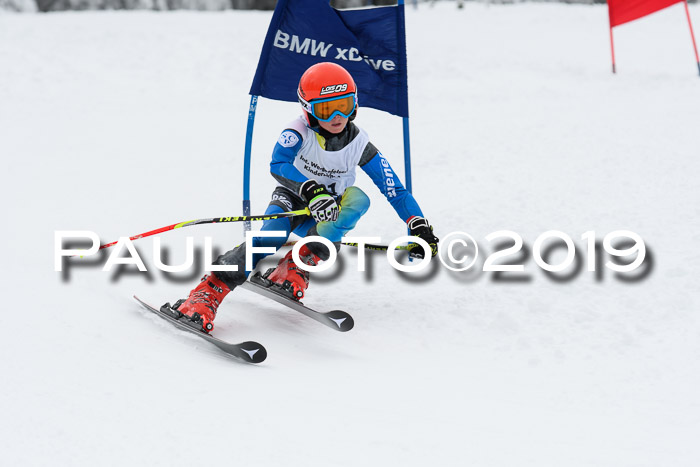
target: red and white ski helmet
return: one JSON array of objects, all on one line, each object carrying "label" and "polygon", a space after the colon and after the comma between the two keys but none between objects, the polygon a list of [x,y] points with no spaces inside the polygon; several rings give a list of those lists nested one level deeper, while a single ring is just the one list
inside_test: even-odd
[{"label": "red and white ski helmet", "polygon": [[[356,115],[357,107],[357,87],[350,73],[340,65],[330,62],[322,62],[313,65],[306,70],[300,79],[297,92],[299,101],[301,105],[308,123],[312,127],[318,127],[318,113],[313,110],[318,110],[320,106],[313,104],[332,102],[336,105],[336,109],[331,109],[333,115],[339,114],[353,120]],[[323,115],[321,119],[326,120]]]}]

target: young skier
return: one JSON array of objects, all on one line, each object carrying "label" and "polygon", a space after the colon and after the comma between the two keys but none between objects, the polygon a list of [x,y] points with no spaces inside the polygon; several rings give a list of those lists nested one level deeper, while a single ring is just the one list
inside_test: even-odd
[{"label": "young skier", "polygon": [[[329,61],[310,66],[302,76],[298,86],[298,99],[302,107],[302,116],[290,123],[280,136],[272,154],[271,173],[278,183],[266,212],[271,214],[309,208],[311,215],[264,221],[261,231],[286,231],[286,237],[255,237],[252,242],[255,247],[281,248],[291,233],[301,236],[321,236],[331,241],[339,248],[342,237],[354,228],[362,215],[368,210],[370,202],[366,194],[354,185],[356,167],[361,167],[370,177],[409,228],[410,234],[425,240],[430,246],[433,257],[437,252],[438,239],[412,195],[405,189],[386,159],[369,140],[368,134],[353,123],[357,113],[357,88],[351,75],[341,66]],[[173,307],[208,332],[212,330],[217,308],[228,293],[247,279],[249,272],[245,271],[246,247],[244,243],[215,259],[215,265],[238,265],[238,272],[218,271],[205,275],[187,299],[177,301]],[[303,297],[309,282],[309,273],[296,266],[290,250],[279,262],[276,268],[268,270],[263,277],[279,292],[297,300]],[[307,265],[315,265],[331,256],[328,248],[321,242],[311,242],[300,248],[299,257]],[[252,269],[263,258],[267,254],[254,254]],[[412,251],[425,254],[418,244]]]}]

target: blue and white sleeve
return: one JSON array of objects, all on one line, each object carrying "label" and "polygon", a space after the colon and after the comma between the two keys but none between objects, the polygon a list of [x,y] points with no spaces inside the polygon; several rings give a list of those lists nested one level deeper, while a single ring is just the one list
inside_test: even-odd
[{"label": "blue and white sleeve", "polygon": [[406,190],[387,160],[371,143],[368,143],[360,163],[361,168],[365,171],[386,198],[397,213],[400,218],[405,222],[411,217],[416,216],[424,217],[418,204],[410,192]]},{"label": "blue and white sleeve", "polygon": [[300,133],[294,129],[285,129],[281,134],[274,148],[270,165],[270,171],[273,177],[281,184],[295,193],[299,193],[299,189],[304,182],[308,180],[293,164],[296,157],[303,143],[302,137]]}]

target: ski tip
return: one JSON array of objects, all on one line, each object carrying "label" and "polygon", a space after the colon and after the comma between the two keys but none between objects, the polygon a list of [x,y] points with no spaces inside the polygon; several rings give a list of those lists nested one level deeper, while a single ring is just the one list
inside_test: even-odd
[{"label": "ski tip", "polygon": [[133,295],[133,299],[134,299],[140,304],[144,306],[147,306],[146,302],[145,302],[136,295]]},{"label": "ski tip", "polygon": [[244,361],[255,364],[263,362],[267,357],[267,352],[264,346],[256,342],[252,341],[248,341],[236,345],[241,351],[240,356]]},{"label": "ski tip", "polygon": [[336,329],[341,332],[346,332],[351,330],[354,326],[354,321],[352,317],[346,312],[341,310],[333,310],[324,314],[325,316],[333,322],[337,327]]}]

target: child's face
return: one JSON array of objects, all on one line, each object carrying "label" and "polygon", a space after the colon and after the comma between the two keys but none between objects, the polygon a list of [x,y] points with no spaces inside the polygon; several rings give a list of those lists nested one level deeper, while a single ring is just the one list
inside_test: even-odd
[{"label": "child's face", "polygon": [[328,122],[321,121],[319,120],[320,127],[329,132],[335,134],[342,132],[347,124],[348,118],[340,116],[341,115],[337,115]]}]

